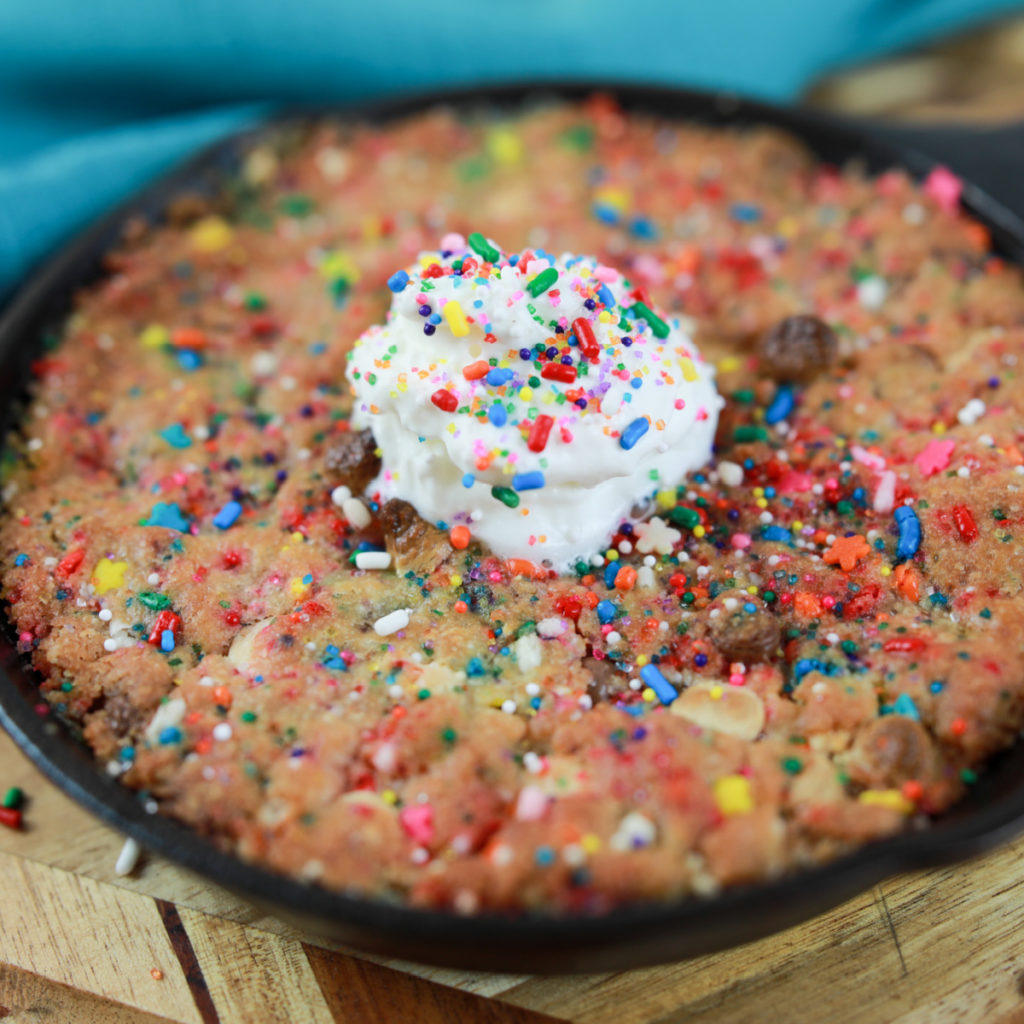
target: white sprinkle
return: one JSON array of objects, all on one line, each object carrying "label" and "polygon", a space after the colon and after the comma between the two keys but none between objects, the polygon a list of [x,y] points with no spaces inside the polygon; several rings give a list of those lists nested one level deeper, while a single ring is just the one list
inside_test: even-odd
[{"label": "white sprinkle", "polygon": [[231,739],[233,734],[232,726],[226,722],[220,722],[213,728],[212,733],[214,739],[220,741],[226,741]]},{"label": "white sprinkle", "polygon": [[378,636],[388,636],[405,628],[410,621],[411,609],[398,609],[374,621],[374,629]]},{"label": "white sprinkle", "polygon": [[278,364],[278,359],[272,352],[259,352],[254,355],[250,361],[250,367],[254,375],[261,377],[271,376],[277,368]]},{"label": "white sprinkle", "polygon": [[372,517],[363,502],[354,497],[348,497],[342,504],[342,513],[355,529],[362,529],[369,525]]},{"label": "white sprinkle", "polygon": [[501,711],[507,714],[515,714],[517,710],[517,704],[514,700],[506,699],[501,705]]},{"label": "white sprinkle", "polygon": [[965,425],[971,425],[978,421],[985,413],[987,408],[986,403],[982,400],[978,398],[971,398],[960,410],[957,414],[957,418],[960,424]]},{"label": "white sprinkle", "polygon": [[559,617],[549,617],[541,620],[536,625],[537,633],[541,636],[547,638],[554,638],[563,635],[566,631],[568,627],[567,621]]},{"label": "white sprinkle", "polygon": [[721,461],[718,465],[718,472],[719,478],[724,485],[731,487],[737,487],[743,482],[744,474],[743,468],[740,465],[730,461]]},{"label": "white sprinkle", "polygon": [[212,676],[205,675],[199,679],[199,685],[203,687],[211,687],[215,684],[215,680]]},{"label": "white sprinkle", "polygon": [[523,756],[523,764],[526,770],[532,774],[540,774],[544,768],[544,763],[543,758],[533,751],[527,751]]},{"label": "white sprinkle", "polygon": [[155,572],[148,574],[147,583],[150,585],[157,585],[160,581],[159,575]]},{"label": "white sprinkle", "polygon": [[609,646],[613,646],[619,643],[622,639],[621,634],[614,630],[611,630],[606,637],[606,641]]},{"label": "white sprinkle", "polygon": [[44,443],[42,439],[34,438],[29,440],[26,448],[30,451],[37,451],[41,449]]},{"label": "white sprinkle", "polygon": [[331,495],[331,500],[336,506],[340,507],[352,496],[350,488],[344,485],[339,485],[332,490]]},{"label": "white sprinkle", "polygon": [[528,696],[537,696],[540,692],[540,685],[534,682],[526,684],[525,690]]},{"label": "white sprinkle", "polygon": [[137,841],[131,838],[127,838],[120,852],[115,864],[115,874],[120,877],[128,876],[135,870],[140,856],[141,850]]},{"label": "white sprinkle", "polygon": [[888,286],[881,277],[871,275],[861,280],[857,287],[857,298],[861,305],[867,310],[877,310],[884,304],[887,294]]},{"label": "white sprinkle", "polygon": [[104,608],[97,614],[101,621],[108,622],[112,619],[113,615],[112,611],[109,609]]},{"label": "white sprinkle", "polygon": [[391,556],[388,552],[368,551],[356,553],[355,564],[358,569],[371,570],[383,570],[389,568],[391,561]]}]

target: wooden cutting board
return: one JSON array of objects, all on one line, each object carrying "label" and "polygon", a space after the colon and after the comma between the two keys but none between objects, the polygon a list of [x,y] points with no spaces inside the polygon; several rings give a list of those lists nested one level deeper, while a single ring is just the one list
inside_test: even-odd
[{"label": "wooden cutting board", "polygon": [[729,952],[688,962],[621,973],[550,977],[459,972],[366,956],[296,932],[202,879],[155,857],[144,857],[133,877],[118,878],[113,870],[123,839],[79,808],[40,775],[7,737],[0,732],[0,789],[18,784],[28,796],[23,831],[0,830],[0,1016],[15,1022],[90,1024],[319,1022],[539,1024],[558,1020],[596,1024],[669,1024],[673,1022],[928,1022],[1024,1022],[1024,840],[966,866],[899,877],[802,926]]}]

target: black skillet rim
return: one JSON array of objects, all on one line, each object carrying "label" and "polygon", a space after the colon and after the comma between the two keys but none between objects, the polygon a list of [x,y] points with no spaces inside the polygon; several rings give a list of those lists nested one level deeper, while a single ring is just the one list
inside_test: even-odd
[{"label": "black skillet rim", "polygon": [[[706,954],[766,936],[819,914],[896,873],[965,860],[1024,830],[1024,784],[1014,784],[1024,773],[1024,743],[999,756],[979,782],[970,798],[923,830],[876,842],[833,862],[760,885],[728,890],[713,898],[628,906],[599,916],[494,915],[461,916],[349,896],[296,882],[242,861],[172,819],[147,812],[139,795],[107,776],[66,726],[37,712],[37,680],[6,635],[0,638],[0,723],[41,771],[79,804],[143,846],[211,880],[291,923],[367,951],[450,966],[503,971],[558,972],[622,969]],[[728,95],[625,82],[536,81],[480,85],[403,95],[377,103],[284,110],[213,144],[143,188],[75,237],[29,277],[0,319],[0,406],[5,435],[42,329],[67,302],[72,289],[100,277],[99,260],[128,218],[140,213],[154,217],[184,188],[221,183],[247,144],[281,122],[325,115],[382,121],[439,105],[464,107],[516,105],[535,96],[576,99],[598,92],[614,95],[625,108],[714,125],[773,125],[794,133],[827,164],[860,159],[874,172],[897,166],[920,178],[936,164],[922,153],[874,138],[860,127],[817,112],[773,106]],[[1024,263],[1024,222],[991,196],[967,182],[961,205],[989,227],[996,252]]]}]

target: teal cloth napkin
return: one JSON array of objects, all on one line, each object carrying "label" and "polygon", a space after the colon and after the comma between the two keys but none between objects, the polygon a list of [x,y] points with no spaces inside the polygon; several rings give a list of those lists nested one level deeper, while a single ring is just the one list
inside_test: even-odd
[{"label": "teal cloth napkin", "polygon": [[470,0],[443,2],[327,0],[89,0],[6,0],[0,6],[0,296],[62,239],[128,192],[201,145],[258,118],[270,105],[291,102],[351,101],[419,88],[523,78],[626,79],[732,90],[777,101],[792,99],[811,78],[831,69],[920,41],[1019,6],[1008,0],[722,0],[712,4],[678,0]]}]

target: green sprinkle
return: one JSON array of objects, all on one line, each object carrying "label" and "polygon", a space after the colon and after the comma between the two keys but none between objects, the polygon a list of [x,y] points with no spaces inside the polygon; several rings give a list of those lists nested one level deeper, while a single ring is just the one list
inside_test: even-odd
[{"label": "green sprinkle", "polygon": [[498,261],[500,257],[500,251],[489,243],[485,237],[479,232],[473,232],[468,237],[468,243],[471,249],[486,261],[493,263]]},{"label": "green sprinkle", "polygon": [[417,693],[417,700],[423,701],[429,699],[432,695],[430,689],[422,688]]},{"label": "green sprinkle", "polygon": [[251,711],[245,711],[240,716],[242,721],[247,723],[251,723],[257,721],[257,714]]},{"label": "green sprinkle", "polygon": [[154,592],[142,592],[138,594],[139,601],[146,607],[151,610],[162,610],[171,606],[171,600],[166,595]]},{"label": "green sprinkle", "polygon": [[783,760],[782,765],[783,769],[789,774],[793,775],[798,774],[802,771],[803,765],[799,758],[791,757]]},{"label": "green sprinkle", "polygon": [[775,592],[771,590],[767,590],[762,593],[762,599],[766,604],[770,604],[776,602],[777,596]]},{"label": "green sprinkle", "polygon": [[680,525],[688,529],[692,529],[700,523],[700,517],[699,513],[692,509],[681,506],[677,506],[668,511],[668,517],[671,522],[677,525]]},{"label": "green sprinkle", "polygon": [[548,267],[537,275],[527,286],[527,290],[533,298],[537,298],[548,290],[555,284],[558,279],[558,271],[552,267]]},{"label": "green sprinkle", "polygon": [[978,777],[976,772],[970,769],[966,768],[961,770],[960,775],[963,782],[967,784],[972,784],[976,782]]},{"label": "green sprinkle", "polygon": [[766,429],[760,426],[753,426],[748,425],[737,427],[734,431],[733,438],[736,443],[742,443],[767,440],[768,436]]},{"label": "green sprinkle", "polygon": [[447,727],[442,731],[441,738],[446,745],[454,745],[458,738],[456,730],[450,727]]},{"label": "green sprinkle", "polygon": [[520,497],[513,489],[506,487],[495,486],[491,488],[491,496],[498,500],[510,508],[515,508],[519,506],[520,502]]},{"label": "green sprinkle", "polygon": [[6,791],[1,805],[6,809],[18,809],[22,804],[24,800],[24,795],[22,790],[16,786],[12,786]]},{"label": "green sprinkle", "polygon": [[650,326],[655,336],[660,339],[668,337],[670,330],[668,324],[654,313],[644,302],[638,302],[631,308],[630,312],[646,321]]}]

